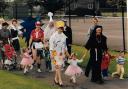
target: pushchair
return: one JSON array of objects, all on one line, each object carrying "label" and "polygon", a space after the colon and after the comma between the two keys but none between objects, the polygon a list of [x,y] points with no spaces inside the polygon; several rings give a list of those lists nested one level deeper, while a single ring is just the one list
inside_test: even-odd
[{"label": "pushchair", "polygon": [[3,46],[4,50],[4,57],[5,55],[4,67],[5,69],[10,70],[16,69],[17,65],[16,58],[17,60],[17,56],[15,51],[12,45],[10,44],[6,44]]}]

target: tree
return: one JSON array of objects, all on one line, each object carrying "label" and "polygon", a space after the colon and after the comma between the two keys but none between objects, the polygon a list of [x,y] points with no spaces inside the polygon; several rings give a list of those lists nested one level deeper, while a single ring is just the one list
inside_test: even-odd
[{"label": "tree", "polygon": [[112,0],[107,0],[107,4],[108,2],[109,6],[110,4],[113,9],[113,16],[117,16],[115,12],[116,12],[118,8],[119,10],[122,4],[122,1],[123,1],[123,5],[125,8],[126,4],[126,0]]},{"label": "tree", "polygon": [[44,8],[48,11],[55,12],[57,10],[58,10],[64,6],[64,0],[48,0],[43,3]]},{"label": "tree", "polygon": [[4,12],[4,11],[7,7],[8,5],[4,2],[6,1],[2,0],[0,2],[0,12]]},{"label": "tree", "polygon": [[117,6],[119,8],[121,4],[122,1],[123,1],[123,5],[126,6],[126,0],[112,0],[107,0],[107,3],[112,6]]}]

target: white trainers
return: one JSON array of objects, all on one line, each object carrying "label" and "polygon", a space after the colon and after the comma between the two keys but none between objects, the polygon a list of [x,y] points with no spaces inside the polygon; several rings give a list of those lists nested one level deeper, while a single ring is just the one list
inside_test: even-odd
[{"label": "white trainers", "polygon": [[24,70],[24,74],[26,74],[28,70],[25,68]]},{"label": "white trainers", "polygon": [[33,68],[33,65],[31,65],[30,70],[34,69]]},{"label": "white trainers", "polygon": [[125,78],[121,77],[118,79],[122,80]]},{"label": "white trainers", "polygon": [[38,69],[37,72],[40,72],[38,73],[42,72],[41,69]]}]

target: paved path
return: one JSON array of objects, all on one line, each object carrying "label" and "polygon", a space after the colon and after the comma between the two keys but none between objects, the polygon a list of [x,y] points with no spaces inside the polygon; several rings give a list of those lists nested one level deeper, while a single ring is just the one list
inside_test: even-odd
[{"label": "paved path", "polygon": [[[89,81],[91,80],[87,78],[83,75],[81,75],[81,76],[77,78],[77,84],[75,85],[69,82],[69,77],[64,75],[64,71],[62,71],[62,78],[65,86],[62,88],[57,88],[60,89],[128,89],[128,79],[121,80],[117,79],[113,79],[108,81],[104,81],[106,82],[102,85],[96,84]],[[32,69],[27,75],[24,76],[30,76],[34,78],[36,78],[40,80],[44,80],[50,84],[52,86],[58,86],[56,85],[55,85],[53,81],[54,79],[54,72],[46,72],[44,66],[44,61],[41,63],[43,63],[42,66],[42,71],[43,69],[42,73],[37,73],[34,67],[33,71]],[[24,73],[21,71],[16,71],[16,73],[20,74]]]}]

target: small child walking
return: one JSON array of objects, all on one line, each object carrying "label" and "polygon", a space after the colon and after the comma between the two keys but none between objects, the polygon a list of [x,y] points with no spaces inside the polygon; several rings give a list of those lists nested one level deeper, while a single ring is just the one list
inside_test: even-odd
[{"label": "small child walking", "polygon": [[[76,64],[79,63],[83,61],[83,58],[80,60],[78,60],[75,53],[72,53],[70,59],[68,59],[68,62],[70,64],[67,69],[66,68],[65,75],[70,76],[71,78],[70,78],[70,82],[72,82],[72,83],[76,83],[76,78],[78,75],[81,75],[83,72],[82,69]],[[83,57],[84,57],[84,56]]]},{"label": "small child walking", "polygon": [[46,69],[47,70],[45,71],[52,72],[52,69],[51,60],[49,46],[49,40],[45,39],[44,42],[44,48],[43,53],[45,54],[43,54],[45,61]]},{"label": "small child walking", "polygon": [[107,50],[106,50],[103,55],[101,66],[102,75],[104,80],[109,80],[110,78],[108,76],[108,69],[111,59],[115,57],[113,56],[111,56],[108,52]]},{"label": "small child walking", "polygon": [[33,62],[31,55],[29,55],[30,52],[28,48],[23,48],[22,51],[23,52],[22,55],[22,59],[21,63],[20,63],[22,67],[24,70],[24,74],[26,74],[28,72],[29,68],[33,66],[32,64]]},{"label": "small child walking", "polygon": [[46,71],[52,72],[51,71],[51,63],[50,54],[49,47],[45,47],[44,52],[45,66],[46,64]]},{"label": "small child walking", "polygon": [[121,77],[118,79],[125,79],[123,78],[124,74],[124,71],[125,73],[124,68],[125,61],[126,59],[124,57],[124,52],[120,52],[120,53],[116,60],[117,63],[116,68],[116,72],[114,72],[112,73],[112,77],[115,77],[113,76],[117,74]]}]

